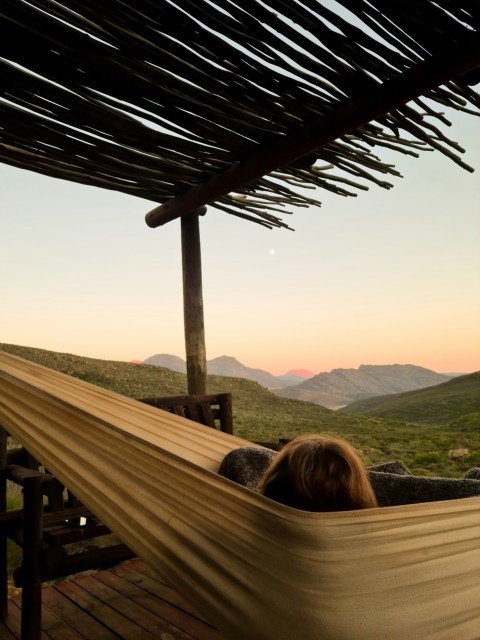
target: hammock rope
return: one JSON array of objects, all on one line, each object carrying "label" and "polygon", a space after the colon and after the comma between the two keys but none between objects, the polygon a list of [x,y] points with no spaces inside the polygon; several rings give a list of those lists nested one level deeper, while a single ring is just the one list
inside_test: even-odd
[{"label": "hammock rope", "polygon": [[250,443],[0,351],[0,423],[124,541],[177,590],[229,640],[289,640],[300,637],[304,640],[418,640],[475,640],[480,630],[480,497],[339,513],[308,513],[286,508],[216,474],[223,457],[232,450]]}]

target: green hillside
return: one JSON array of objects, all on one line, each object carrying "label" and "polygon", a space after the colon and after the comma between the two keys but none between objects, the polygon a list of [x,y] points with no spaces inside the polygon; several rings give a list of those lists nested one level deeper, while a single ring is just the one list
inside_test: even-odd
[{"label": "green hillside", "polygon": [[[235,435],[254,441],[266,441],[277,442],[279,438],[291,438],[302,433],[326,432],[347,438],[363,453],[367,463],[375,463],[396,459],[402,459],[414,473],[456,477],[461,475],[469,468],[480,465],[480,430],[473,430],[462,422],[453,429],[433,424],[421,427],[406,422],[334,412],[315,404],[278,397],[257,383],[243,379],[217,376],[208,376],[209,393],[227,392],[232,393]],[[186,376],[161,367],[116,361],[107,361],[33,348],[0,343],[0,350],[13,354],[132,398],[187,394]],[[471,455],[452,461],[451,452],[458,449],[468,449]]]},{"label": "green hillside", "polygon": [[359,414],[369,416],[374,416],[423,424],[429,424],[446,425],[450,423],[475,425],[480,428],[480,371],[472,374],[461,376],[435,386],[399,394],[394,394],[366,399],[355,402],[339,410],[344,414]]}]

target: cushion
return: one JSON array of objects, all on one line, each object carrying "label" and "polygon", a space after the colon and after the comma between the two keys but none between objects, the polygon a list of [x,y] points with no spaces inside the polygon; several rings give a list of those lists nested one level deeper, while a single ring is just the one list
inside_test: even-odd
[{"label": "cushion", "polygon": [[476,496],[480,496],[480,479],[455,479],[395,474],[369,470],[370,480],[378,500],[379,506],[390,506],[457,499]]},{"label": "cushion", "polygon": [[253,489],[257,487],[258,482],[264,471],[276,454],[276,452],[265,448],[257,447],[250,447],[246,446],[234,450],[228,453],[221,462],[218,473],[222,476],[246,487]]}]

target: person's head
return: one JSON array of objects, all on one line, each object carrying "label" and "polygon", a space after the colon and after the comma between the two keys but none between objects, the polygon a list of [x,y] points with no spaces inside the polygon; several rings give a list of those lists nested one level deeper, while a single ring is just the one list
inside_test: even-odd
[{"label": "person's head", "polygon": [[283,447],[270,464],[259,481],[258,490],[265,496],[294,508],[310,511],[335,511],[363,509],[377,506],[377,501],[366,471],[361,459],[352,446],[342,439],[319,435],[305,435],[292,440]]}]

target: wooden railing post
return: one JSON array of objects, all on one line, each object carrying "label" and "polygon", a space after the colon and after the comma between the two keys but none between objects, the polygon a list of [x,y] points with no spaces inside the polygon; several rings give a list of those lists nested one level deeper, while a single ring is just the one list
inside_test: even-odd
[{"label": "wooden railing post", "polygon": [[42,485],[43,481],[43,474],[39,473],[24,478],[24,536],[22,574],[22,584],[21,640],[41,640],[41,635],[42,577],[41,576],[40,557],[42,545],[43,499]]},{"label": "wooden railing post", "polygon": [[218,395],[219,401],[219,410],[220,418],[221,430],[232,435],[233,435],[233,417],[232,398],[231,394],[227,393],[223,393]]}]

